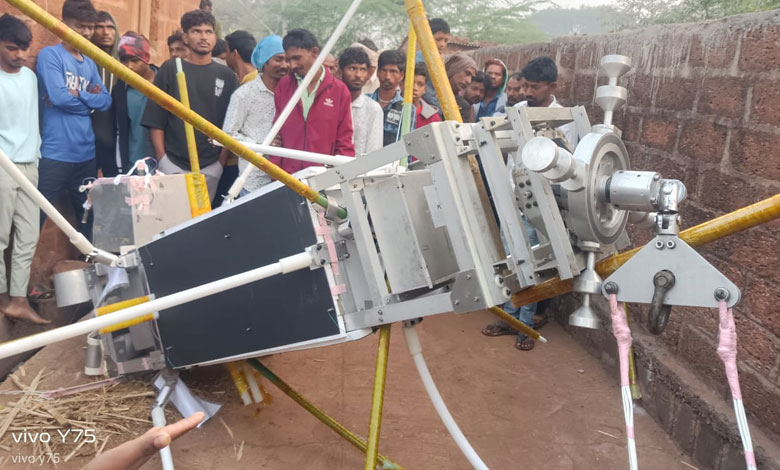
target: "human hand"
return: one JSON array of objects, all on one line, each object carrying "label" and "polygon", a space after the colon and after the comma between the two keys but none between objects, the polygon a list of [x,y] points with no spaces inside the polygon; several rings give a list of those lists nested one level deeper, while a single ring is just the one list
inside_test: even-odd
[{"label": "human hand", "polygon": [[68,89],[67,92],[72,95],[76,97],[79,97],[79,94],[78,90],[72,89]]},{"label": "human hand", "polygon": [[112,449],[100,455],[87,464],[82,470],[137,470],[149,460],[155,453],[171,444],[171,442],[196,427],[205,417],[204,412],[198,412],[187,418],[180,420],[163,428],[155,427],[139,437]]},{"label": "human hand", "polygon": [[95,83],[95,84],[90,85],[87,89],[88,92],[92,94],[99,94],[102,92],[102,88],[99,84]]}]

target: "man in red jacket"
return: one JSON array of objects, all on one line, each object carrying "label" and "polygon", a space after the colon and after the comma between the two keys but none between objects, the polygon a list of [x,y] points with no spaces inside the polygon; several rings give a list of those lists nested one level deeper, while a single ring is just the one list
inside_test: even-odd
[{"label": "man in red jacket", "polygon": [[[325,67],[321,67],[281,129],[275,143],[285,148],[308,151],[322,154],[354,156],[353,127],[351,112],[352,97],[346,85],[333,77]],[[274,93],[276,112],[274,120],[278,119],[281,112],[287,104],[320,53],[320,49],[316,38],[312,33],[304,29],[293,29],[283,38],[283,47],[290,66],[291,73],[280,80]],[[294,173],[304,168],[319,164],[279,157],[270,157],[271,161],[290,173]]]}]

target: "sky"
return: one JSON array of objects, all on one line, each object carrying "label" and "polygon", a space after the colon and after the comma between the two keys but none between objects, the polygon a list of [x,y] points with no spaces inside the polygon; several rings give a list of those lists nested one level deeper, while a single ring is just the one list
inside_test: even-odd
[{"label": "sky", "polygon": [[561,8],[577,8],[581,6],[598,6],[612,4],[616,4],[615,0],[552,0]]}]

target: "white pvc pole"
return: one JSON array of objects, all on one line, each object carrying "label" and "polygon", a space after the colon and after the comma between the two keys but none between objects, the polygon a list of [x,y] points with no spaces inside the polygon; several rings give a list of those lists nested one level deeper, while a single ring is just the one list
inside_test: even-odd
[{"label": "white pvc pole", "polygon": [[[336,166],[344,164],[354,160],[354,157],[339,155],[330,155],[279,147],[238,140],[239,143],[260,154],[272,154],[283,157],[304,161],[318,163],[332,166]],[[221,146],[223,145],[215,141],[214,145]]]},{"label": "white pvc pole", "polygon": [[269,277],[299,270],[312,266],[312,256],[308,250],[301,253],[281,259],[276,263],[261,267],[202,285],[188,289],[141,304],[87,320],[0,344],[0,359],[2,359],[63,340],[82,335],[143,316],[148,314],[157,312]]},{"label": "white pvc pole", "polygon": [[[327,56],[343,33],[347,25],[354,15],[362,0],[354,0],[327,42],[320,51],[319,55],[291,98],[286,105],[262,143],[262,145],[267,146],[271,144],[284,124],[304,92],[320,69]],[[226,202],[231,202],[236,199],[246,183],[250,174],[257,169],[252,165],[248,165],[231,187],[226,198]]]},{"label": "white pvc pole", "polygon": [[408,348],[427,393],[442,421],[448,431],[461,451],[473,467],[477,470],[489,470],[489,468],[481,459],[470,444],[460,429],[447,408],[439,392],[427,367],[422,351],[420,340],[414,325],[408,326],[405,325],[403,329]]},{"label": "white pvc pole", "polygon": [[16,165],[0,148],[0,168],[7,172],[11,177],[22,189],[43,211],[52,221],[59,228],[65,233],[69,240],[82,254],[90,256],[94,258],[99,262],[110,265],[114,265],[118,258],[116,255],[96,248],[86,237],[75,229],[40,192],[25,176],[16,166]]}]

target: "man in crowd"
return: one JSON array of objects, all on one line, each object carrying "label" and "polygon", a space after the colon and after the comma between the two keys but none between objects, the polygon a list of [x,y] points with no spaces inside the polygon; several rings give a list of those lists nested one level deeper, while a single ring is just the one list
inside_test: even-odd
[{"label": "man in crowd", "polygon": [[331,54],[328,55],[322,65],[327,68],[330,73],[335,77],[337,75],[338,67],[337,59]]},{"label": "man in crowd", "polygon": [[383,122],[384,118],[382,108],[374,101],[361,92],[368,78],[368,72],[370,61],[368,54],[361,48],[351,47],[344,50],[339,57],[339,66],[341,73],[341,79],[350,91],[352,99],[351,107],[354,130],[354,138],[355,152],[357,156],[375,151],[383,146]]},{"label": "man in crowd", "polygon": [[256,41],[253,35],[246,31],[238,30],[233,32],[225,37],[228,47],[228,52],[226,58],[227,66],[237,74],[240,84],[242,85],[254,79],[258,76],[258,70],[251,62],[251,57],[256,45]]},{"label": "man in crowd", "polygon": [[[281,129],[275,142],[286,148],[309,151],[324,154],[354,156],[353,127],[351,112],[351,95],[345,84],[335,79],[325,67],[321,66],[316,72],[313,79]],[[283,46],[292,72],[280,81],[274,93],[276,112],[275,121],[279,115],[309,71],[320,53],[320,49],[317,39],[310,31],[303,29],[293,29],[283,38]],[[302,169],[317,164],[271,156],[273,162],[289,173],[294,173]]]},{"label": "man in crowd", "polygon": [[405,63],[405,57],[402,52],[395,50],[389,50],[381,53],[378,59],[378,67],[377,76],[380,83],[379,87],[370,97],[379,104],[383,111],[383,130],[384,134],[383,141],[384,146],[394,143],[398,140],[403,106],[403,98],[399,86],[404,77]]},{"label": "man in crowd", "polygon": [[362,90],[364,94],[373,94],[379,87],[379,81],[377,77],[377,65],[379,53],[377,52],[376,45],[369,39],[363,39],[353,44],[349,47],[357,47],[363,49],[369,57],[370,63],[368,70],[368,78]]},{"label": "man in crowd", "polygon": [[513,107],[526,99],[525,92],[525,82],[521,72],[517,72],[509,77],[505,90],[507,97],[505,108]]},{"label": "man in crowd", "polygon": [[226,58],[228,53],[228,46],[227,42],[223,39],[217,39],[212,50],[211,54],[213,61],[221,65],[227,66]]},{"label": "man in crowd", "polygon": [[[151,138],[150,130],[142,125],[143,117],[147,102],[147,97],[119,79],[112,93],[113,106],[115,110],[118,135],[118,147],[122,168],[127,170],[134,165],[137,160],[149,157],[156,158],[156,153]],[[119,44],[119,54],[120,62],[148,81],[153,82],[157,72],[158,68],[150,63],[150,43],[146,38],[133,32],[129,32],[121,37]]]},{"label": "man in crowd", "polygon": [[[181,62],[186,78],[191,109],[214,125],[222,126],[231,95],[238,87],[238,79],[230,69],[214,62],[211,55],[216,39],[214,31],[215,18],[208,11],[196,10],[184,14],[181,19],[184,40],[190,50],[189,56]],[[185,173],[191,171],[183,121],[151,100],[147,104],[142,123],[149,128],[160,170],[167,174]],[[214,198],[219,180],[223,171],[223,163],[228,151],[213,145],[206,136],[196,130],[195,137],[200,168],[206,179],[210,199]],[[169,60],[162,65],[155,78],[154,84],[168,94],[178,98],[177,68],[175,60]]]},{"label": "man in crowd", "polygon": [[[40,157],[40,136],[38,128],[38,101],[37,80],[35,74],[24,66],[33,34],[21,20],[8,14],[0,16],[0,106],[5,112],[0,113],[0,148],[34,186],[38,182],[38,161]],[[29,283],[30,269],[39,234],[39,210],[37,205],[4,170],[0,169],[0,313],[10,318],[21,319],[38,324],[46,324],[51,322],[40,317],[32,308],[27,299],[27,288]],[[11,254],[10,284],[6,276],[7,270],[3,253],[9,245],[12,226],[14,230],[14,242]]]},{"label": "man in crowd", "polygon": [[[95,135],[95,142],[97,166],[104,177],[115,177],[121,170],[121,162],[117,161],[116,144],[116,136],[114,106],[105,111],[96,111],[92,113],[92,124]],[[115,59],[119,59],[117,52],[119,39],[117,32],[117,23],[111,14],[106,11],[98,11],[93,34],[91,39],[93,43]],[[112,94],[114,86],[117,80],[113,73],[101,66],[98,66],[98,71],[108,94]]]},{"label": "man in crowd", "polygon": [[[251,63],[252,55],[256,45],[256,40],[252,34],[243,30],[236,30],[224,38],[228,45],[228,53],[226,57],[226,64],[237,74],[241,86],[257,78],[259,72],[257,68]],[[218,185],[217,192],[217,196],[213,203],[213,207],[219,207],[238,176],[238,162],[239,158],[230,152],[225,160],[223,173]],[[233,99],[231,96],[231,104]]]},{"label": "man in crowd", "polygon": [[456,98],[456,102],[460,112],[463,122],[469,122],[472,111],[472,106],[462,95],[477,72],[476,62],[470,57],[462,53],[456,53],[447,57],[445,61],[445,67],[448,79],[453,92]]},{"label": "man in crowd", "polygon": [[487,78],[484,72],[480,71],[472,78],[471,82],[467,87],[462,96],[472,105],[480,103],[484,98]]},{"label": "man in crowd", "polygon": [[483,117],[490,117],[497,113],[504,113],[504,109],[507,101],[507,96],[503,91],[508,75],[508,71],[506,65],[500,60],[495,58],[487,60],[484,67],[484,71],[487,78],[485,85],[485,95],[483,99],[480,103],[474,105],[475,118],[474,123]]},{"label": "man in crowd", "polygon": [[[201,0],[199,6],[200,9],[208,12],[213,15],[213,5],[211,0]],[[215,25],[214,29],[215,33],[217,39],[223,39],[223,31],[221,22],[215,18]]]},{"label": "man in crowd", "polygon": [[[526,97],[526,101],[521,102],[516,106],[542,107],[559,108],[563,107],[556,99],[554,93],[557,87],[557,77],[558,75],[556,63],[550,57],[540,57],[529,61],[522,71],[522,75],[525,82],[524,88]],[[576,147],[579,141],[576,125],[572,122],[559,127],[565,136],[572,149]]]},{"label": "man in crowd", "polygon": [[170,58],[181,58],[183,59],[187,57],[189,53],[189,49],[187,47],[184,43],[183,34],[179,31],[175,31],[172,35],[168,37],[167,42],[168,45]]},{"label": "man in crowd", "polygon": [[[274,99],[274,93],[280,80],[288,75],[289,67],[282,44],[282,38],[275,35],[264,37],[253,51],[251,59],[253,66],[261,72],[260,77],[243,85],[232,95],[225,119],[223,128],[225,132],[238,139],[262,143],[271,129],[276,111]],[[255,169],[251,173],[243,188],[247,192],[253,191],[271,182],[270,177],[262,171]],[[243,172],[250,163],[240,158],[238,165],[239,171]]]},{"label": "man in crowd", "polygon": [[[42,139],[38,189],[52,203],[56,203],[62,190],[66,189],[75,213],[76,227],[87,239],[91,239],[92,219],[91,214],[85,219],[83,206],[86,201],[86,193],[80,192],[79,188],[85,180],[97,176],[95,153],[95,136],[92,126],[91,115],[93,111],[106,111],[111,105],[111,98],[100,77],[95,62],[65,42],[42,49],[38,56],[37,67],[42,116]],[[97,12],[89,0],[66,0],[62,8],[62,19],[65,24],[88,40],[92,38]],[[41,213],[41,225],[47,216]]]}]

